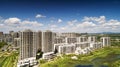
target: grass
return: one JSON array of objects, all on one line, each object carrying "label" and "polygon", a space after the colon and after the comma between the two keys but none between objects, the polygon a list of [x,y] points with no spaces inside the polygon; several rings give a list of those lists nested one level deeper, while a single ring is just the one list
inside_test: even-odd
[{"label": "grass", "polygon": [[[83,66],[83,64],[87,65],[91,65],[91,64],[95,66],[102,65],[106,65],[110,67],[118,67],[114,65],[118,63],[118,60],[120,63],[120,58],[113,58],[116,57],[118,54],[120,57],[120,47],[106,47],[101,49],[96,50],[91,53],[87,55],[77,55],[79,56],[75,55],[64,55],[63,58],[59,57],[54,58],[54,59],[55,60],[44,63],[42,63],[41,62],[40,67],[75,67],[77,65],[82,64]],[[76,60],[71,59],[71,56],[76,56],[79,58]]]},{"label": "grass", "polygon": [[18,57],[18,53],[15,52],[7,53],[8,52],[4,53],[2,57],[0,57],[0,67],[16,67]]}]

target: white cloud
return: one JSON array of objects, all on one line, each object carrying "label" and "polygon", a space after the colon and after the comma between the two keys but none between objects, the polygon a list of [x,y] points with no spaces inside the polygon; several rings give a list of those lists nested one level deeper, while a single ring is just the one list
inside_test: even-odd
[{"label": "white cloud", "polygon": [[66,28],[64,27],[59,28],[62,30],[66,30]]},{"label": "white cloud", "polygon": [[58,25],[52,25],[49,27],[54,28],[58,27],[56,26]]},{"label": "white cloud", "polygon": [[37,14],[36,17],[37,18],[44,18],[47,17],[41,14]]},{"label": "white cloud", "polygon": [[71,20],[73,21],[69,21],[68,24],[69,26],[73,26],[77,21],[78,20]]},{"label": "white cloud", "polygon": [[5,24],[0,24],[0,27],[3,27],[4,25]]},{"label": "white cloud", "polygon": [[22,21],[18,18],[14,17],[13,18],[9,18],[4,21],[6,24],[18,24]]},{"label": "white cloud", "polygon": [[111,19],[112,20],[110,20],[106,23],[103,24],[103,26],[120,26],[120,21]]},{"label": "white cloud", "polygon": [[105,23],[106,22],[105,18],[106,20],[105,16],[102,16],[98,17],[84,17],[83,21],[89,21],[101,23]]},{"label": "white cloud", "polygon": [[60,22],[59,23],[55,23],[54,22],[50,23],[49,24],[50,20],[47,24],[45,23],[41,23],[37,21],[23,20],[19,18],[15,17],[8,18],[6,19],[0,18],[0,30],[3,31],[8,31],[13,30],[17,31],[26,29],[27,27],[27,29],[38,30],[51,30],[55,32],[81,32],[79,33],[84,32],[119,32],[120,28],[120,21],[118,20],[112,19],[106,20],[106,17],[105,16],[102,16],[98,17],[84,17],[81,21],[75,20],[77,19],[73,20],[68,20],[68,22],[64,21],[65,22],[66,23],[60,23],[61,22],[63,22],[63,20],[61,19],[53,19],[58,21]]},{"label": "white cloud", "polygon": [[86,21],[86,22],[81,23],[76,26],[79,27],[84,27],[82,28],[94,27],[97,25],[92,22],[90,22]]},{"label": "white cloud", "polygon": [[61,23],[62,21],[62,19],[58,19],[58,23]]},{"label": "white cloud", "polygon": [[58,29],[63,32],[119,32],[120,28],[120,21],[112,19],[108,20],[106,20],[105,16],[102,16],[98,17],[84,17],[82,21],[79,21],[75,20],[73,22],[73,20],[66,23],[68,24],[61,27],[57,28]]},{"label": "white cloud", "polygon": [[[13,18],[1,19],[0,20],[0,30],[6,32],[10,31],[11,30],[17,31],[22,30],[27,28],[28,29],[37,30],[35,29],[40,29],[40,26],[41,28],[44,24],[41,23],[36,21],[31,21],[25,20],[21,21],[21,19],[14,17]],[[1,22],[1,20],[2,20],[2,21]]]},{"label": "white cloud", "polygon": [[68,25],[73,26],[75,24],[72,22],[68,22]]},{"label": "white cloud", "polygon": [[37,26],[43,26],[43,24],[41,23],[36,22],[38,21],[25,21],[27,20],[24,21],[20,24],[24,25]]}]

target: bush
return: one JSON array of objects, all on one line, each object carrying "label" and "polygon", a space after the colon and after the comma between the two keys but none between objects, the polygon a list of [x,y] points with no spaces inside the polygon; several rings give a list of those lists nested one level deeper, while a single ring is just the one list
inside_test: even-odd
[{"label": "bush", "polygon": [[0,48],[1,48],[5,45],[9,45],[5,42],[0,42]]}]

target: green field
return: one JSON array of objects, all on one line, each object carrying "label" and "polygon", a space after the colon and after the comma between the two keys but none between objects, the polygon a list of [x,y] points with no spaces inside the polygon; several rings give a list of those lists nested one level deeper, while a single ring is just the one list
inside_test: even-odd
[{"label": "green field", "polygon": [[16,63],[17,65],[18,53],[17,52],[13,52],[7,53],[9,52],[3,52],[5,53],[1,53],[0,56],[0,67],[16,67],[17,66]]},{"label": "green field", "polygon": [[[77,65],[93,65],[94,67],[98,67],[102,65],[110,67],[119,67],[120,65],[119,61],[120,63],[120,47],[104,47],[106,48],[99,49],[94,51],[87,55],[67,55],[63,55],[63,57],[57,57],[52,61],[51,61],[44,63],[40,63],[40,67],[75,67]],[[75,60],[70,58],[73,56],[79,57],[77,58],[79,59]]]}]

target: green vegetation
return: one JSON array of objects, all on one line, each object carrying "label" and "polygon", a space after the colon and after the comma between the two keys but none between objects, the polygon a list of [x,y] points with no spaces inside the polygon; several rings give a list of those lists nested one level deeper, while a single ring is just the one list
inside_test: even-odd
[{"label": "green vegetation", "polygon": [[36,57],[36,59],[42,58],[43,52],[42,53],[41,49],[38,49]]},{"label": "green vegetation", "polygon": [[9,45],[5,42],[0,42],[0,48],[1,48],[5,45]]},{"label": "green vegetation", "polygon": [[[100,49],[94,51],[89,54],[85,55],[72,55],[74,54],[70,55],[67,55],[59,56],[53,59],[53,61],[49,61],[49,62],[42,60],[42,62],[40,62],[40,67],[75,67],[77,65],[93,65],[95,67],[100,67],[102,65],[110,67],[120,67],[120,40],[116,40],[119,39],[120,39],[120,34],[101,34],[103,35],[99,34],[95,34],[94,36],[97,36],[97,40],[100,41],[100,38],[104,36],[107,36],[111,38],[111,47],[107,47]],[[76,56],[78,58],[77,60],[73,59],[71,59],[72,56]]]},{"label": "green vegetation", "polygon": [[111,46],[115,46],[120,47],[120,42],[111,42]]},{"label": "green vegetation", "polygon": [[110,37],[112,38],[110,39],[120,39],[120,34],[105,34]]},{"label": "green vegetation", "polygon": [[17,65],[16,66],[18,58],[18,53],[17,52],[13,52],[7,53],[9,52],[3,52],[5,53],[1,53],[0,56],[0,67],[16,67]]},{"label": "green vegetation", "polygon": [[119,67],[120,65],[120,60],[116,61],[115,64],[114,62],[112,66],[117,67]]},{"label": "green vegetation", "polygon": [[[49,62],[43,63],[40,64],[40,67],[75,67],[77,65],[92,65],[96,67],[100,67],[98,66],[103,65],[110,67],[119,67],[120,57],[120,47],[104,47],[106,48],[99,49],[94,51],[87,55],[62,55],[64,56],[60,57],[61,56],[54,58],[54,60]],[[73,59],[70,58],[73,56],[79,57],[78,58],[77,60]]]}]

